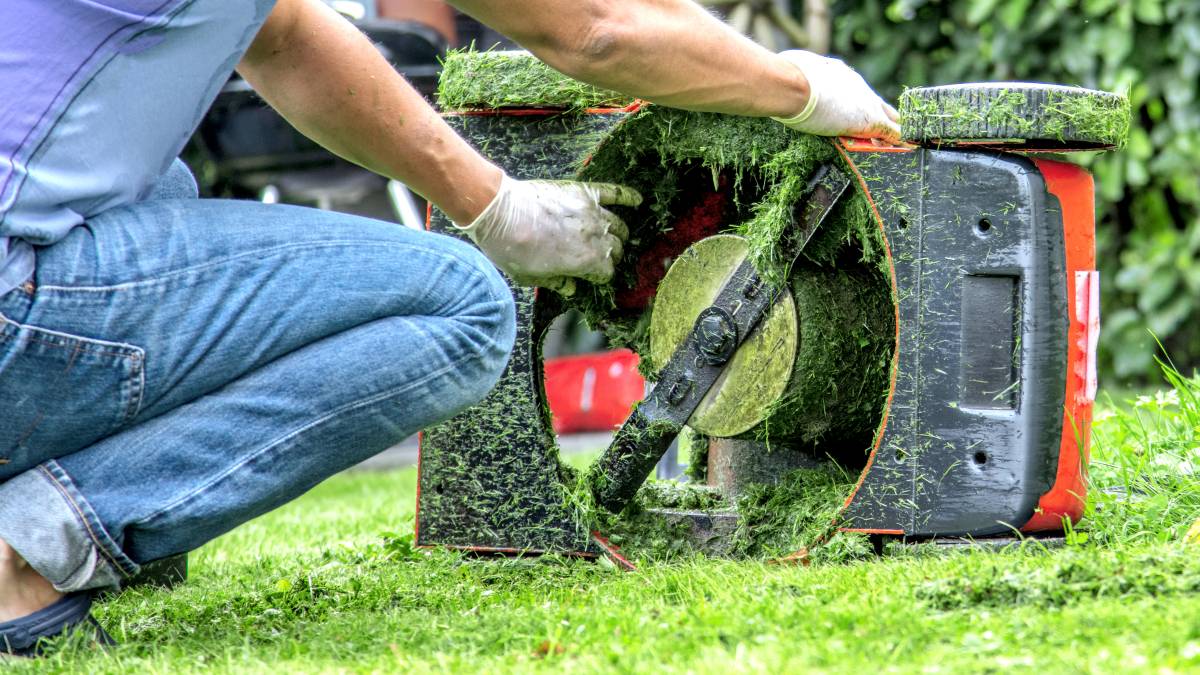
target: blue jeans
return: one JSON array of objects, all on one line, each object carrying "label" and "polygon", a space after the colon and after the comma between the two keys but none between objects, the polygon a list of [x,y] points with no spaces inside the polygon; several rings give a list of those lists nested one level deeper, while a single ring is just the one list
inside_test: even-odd
[{"label": "blue jeans", "polygon": [[152,199],[103,212],[53,246],[37,249],[37,270],[33,282],[0,297],[0,535],[62,592],[112,586],[143,563],[184,552],[296,497],[316,484],[479,400],[492,388],[507,362],[515,331],[512,294],[499,273],[476,249],[456,239],[353,216],[280,205],[180,198],[178,186],[164,185]]}]

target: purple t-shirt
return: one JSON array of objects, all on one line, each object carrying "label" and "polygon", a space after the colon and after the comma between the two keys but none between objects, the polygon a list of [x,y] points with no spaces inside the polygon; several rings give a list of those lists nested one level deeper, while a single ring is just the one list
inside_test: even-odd
[{"label": "purple t-shirt", "polygon": [[0,0],[0,295],[29,279],[36,264],[34,245],[54,244],[87,218],[112,207],[140,200],[177,156],[273,7],[275,0]]}]

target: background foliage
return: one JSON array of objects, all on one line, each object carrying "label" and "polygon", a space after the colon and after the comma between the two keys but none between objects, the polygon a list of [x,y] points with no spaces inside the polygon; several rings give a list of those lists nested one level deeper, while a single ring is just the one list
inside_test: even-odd
[{"label": "background foliage", "polygon": [[1122,152],[1078,157],[1096,176],[1098,233],[1104,312],[1100,359],[1108,382],[1138,383],[1156,374],[1154,332],[1180,367],[1190,370],[1200,362],[1200,186],[1197,156],[1200,152],[1200,2],[1185,0],[982,0],[947,2],[934,0],[840,0],[834,4],[833,52],[854,65],[886,97],[893,101],[903,87],[986,80],[1031,80],[1071,84],[1129,93],[1134,108],[1129,145]]}]

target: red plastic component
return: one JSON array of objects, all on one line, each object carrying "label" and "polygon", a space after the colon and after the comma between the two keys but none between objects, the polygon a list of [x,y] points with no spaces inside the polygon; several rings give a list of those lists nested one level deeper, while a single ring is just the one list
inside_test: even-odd
[{"label": "red plastic component", "polygon": [[1074,522],[1082,518],[1086,497],[1086,471],[1090,446],[1090,433],[1096,387],[1096,345],[1099,333],[1099,275],[1095,268],[1094,182],[1092,176],[1079,166],[1052,160],[1034,160],[1050,191],[1061,203],[1065,243],[1069,323],[1068,344],[1068,365],[1063,430],[1056,481],[1050,491],[1041,497],[1037,512],[1021,530],[1027,532],[1061,529],[1064,516]]},{"label": "red plastic component", "polygon": [[695,195],[695,199],[675,220],[667,231],[661,234],[640,254],[635,267],[637,276],[632,288],[618,290],[616,300],[618,307],[625,309],[643,309],[648,307],[656,294],[658,286],[665,276],[672,260],[696,241],[715,234],[726,224],[726,213],[732,199],[729,193],[731,181],[727,175],[721,174],[715,189],[705,184],[709,179],[707,173],[699,177],[704,182],[698,182],[688,191]]},{"label": "red plastic component", "polygon": [[866,139],[861,139],[850,137],[839,137],[837,145],[840,150],[844,150],[848,152],[908,152],[913,150],[919,146],[911,144],[906,144],[902,143],[892,144],[876,140]]},{"label": "red plastic component", "polygon": [[545,363],[545,388],[548,402],[552,413],[554,431],[559,434],[586,431],[610,431],[624,422],[634,405],[645,396],[645,381],[637,370],[638,356],[627,348],[609,352],[547,359]]}]

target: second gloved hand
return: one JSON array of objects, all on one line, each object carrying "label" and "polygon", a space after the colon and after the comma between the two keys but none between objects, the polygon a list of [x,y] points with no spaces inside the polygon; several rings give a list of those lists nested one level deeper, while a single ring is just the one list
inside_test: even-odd
[{"label": "second gloved hand", "polygon": [[572,276],[600,283],[610,280],[616,263],[620,258],[628,230],[620,218],[603,207],[607,205],[638,206],[643,198],[633,189],[613,184],[564,181],[519,181],[505,175],[495,198],[471,224],[460,227],[499,268],[521,285],[546,287],[568,294],[573,290]]}]

